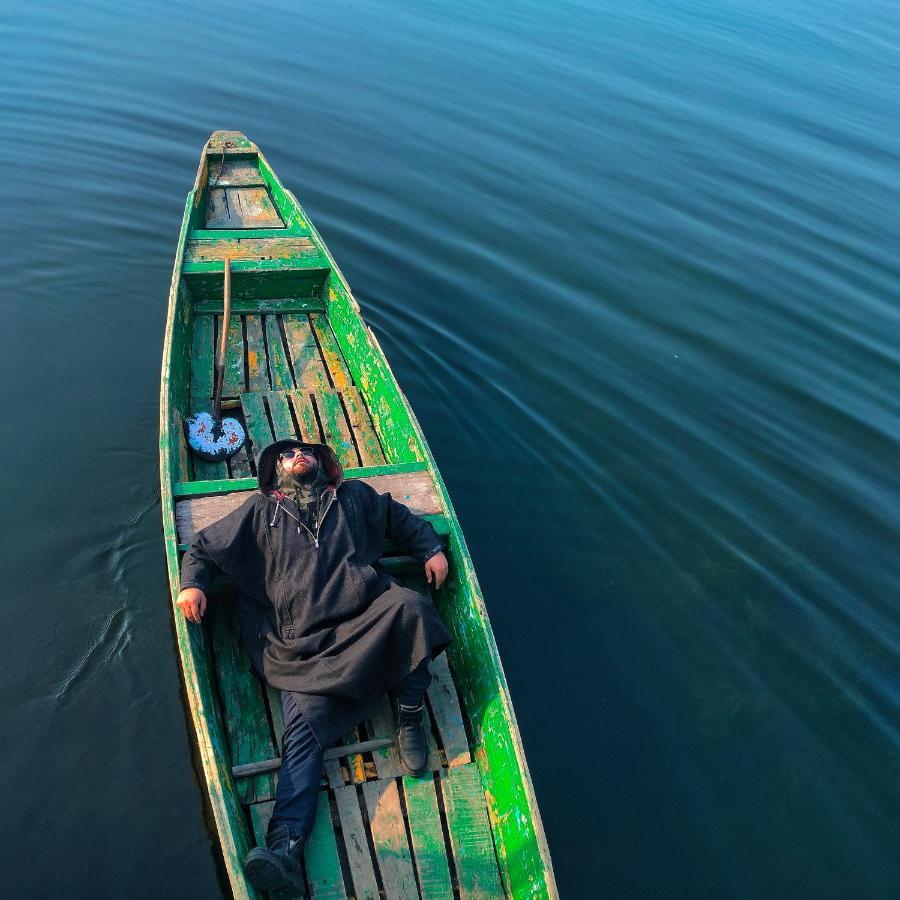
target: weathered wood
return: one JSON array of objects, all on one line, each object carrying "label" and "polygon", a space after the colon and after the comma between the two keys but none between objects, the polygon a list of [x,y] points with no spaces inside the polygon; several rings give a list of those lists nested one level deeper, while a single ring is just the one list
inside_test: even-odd
[{"label": "weathered wood", "polygon": [[298,436],[290,412],[286,394],[272,391],[265,394],[275,432],[275,440],[296,439]]},{"label": "weathered wood", "polygon": [[178,410],[174,408],[173,413],[173,432],[178,445],[177,456],[176,474],[179,479],[186,480],[190,480],[192,474],[191,455],[188,447],[183,418]]},{"label": "weathered wood", "polygon": [[[358,740],[345,745],[328,748],[324,751],[323,758],[327,761],[334,760],[369,752],[381,750],[393,743],[392,738],[361,741]],[[247,764],[232,766],[232,775],[236,778],[244,778],[267,772],[277,771],[281,764],[281,757],[277,757]],[[282,717],[278,734],[279,744],[283,735],[284,725]],[[361,777],[356,780],[361,782],[365,779]]]},{"label": "weathered wood", "polygon": [[306,237],[281,237],[268,239],[250,238],[203,240],[192,240],[187,243],[185,255],[185,259],[191,263],[223,260],[226,256],[233,260],[254,260],[292,258],[303,256],[319,256],[318,248]]},{"label": "weathered wood", "polygon": [[[256,228],[251,231],[247,229],[222,229],[208,230],[204,228],[196,228],[191,231],[191,239],[198,241],[245,240],[260,240],[283,239],[287,233],[283,227],[269,229]],[[293,236],[305,236],[308,232],[304,229],[292,229],[288,232]]]},{"label": "weathered wood", "polygon": [[341,391],[347,413],[347,417],[355,439],[362,466],[383,464],[385,459],[367,409],[358,390],[355,386],[349,385]]},{"label": "weathered wood", "polygon": [[[208,496],[242,490],[254,490],[257,486],[257,479],[251,478],[237,482],[226,479],[222,480],[183,482],[176,482],[172,487],[174,497],[197,496]],[[375,466],[352,467],[344,470],[345,478],[365,478],[383,475],[393,475],[411,472],[427,472],[427,467],[423,462],[396,464],[383,464]]]},{"label": "weathered wood", "polygon": [[257,145],[241,132],[232,130],[219,130],[213,132],[205,147],[203,164],[212,167],[224,154],[226,159],[236,156],[252,158],[256,158],[258,151]]},{"label": "weathered wood", "polygon": [[348,780],[344,778],[343,771],[339,758],[331,758],[329,759],[324,759],[323,764],[324,771],[330,788],[335,789],[344,786]]},{"label": "weathered wood", "polygon": [[356,900],[379,900],[379,891],[365,828],[362,817],[356,785],[348,785],[334,789],[334,795],[339,815]]},{"label": "weathered wood", "polygon": [[227,159],[223,160],[220,156],[219,160],[213,158],[208,168],[209,174],[208,187],[262,186],[266,183],[255,160],[247,159]]},{"label": "weathered wood", "polygon": [[[237,396],[245,390],[243,331],[241,317],[237,315],[230,315],[229,319],[225,363],[225,374],[223,388],[223,396]],[[217,319],[218,328],[222,329],[224,319],[220,315]]]},{"label": "weathered wood", "polygon": [[325,433],[325,441],[335,452],[343,467],[351,467],[359,464],[358,458],[347,420],[339,397],[335,391],[320,385],[314,390],[314,397],[323,429]]},{"label": "weathered wood", "polygon": [[418,778],[404,777],[402,781],[414,854],[415,864],[422,896],[428,900],[452,900],[453,892],[446,847],[433,778]]},{"label": "weathered wood", "polygon": [[[196,414],[203,411],[210,412],[213,392],[215,347],[214,343],[214,318],[210,316],[196,316],[194,322],[191,356],[191,413]],[[192,453],[195,479],[224,479],[228,477],[228,469],[225,461],[213,462],[204,460]]]},{"label": "weathered wood", "polygon": [[471,763],[471,754],[456,689],[450,672],[446,652],[431,662],[430,669],[433,678],[428,690],[428,697],[449,767],[454,767]]},{"label": "weathered wood", "polygon": [[308,391],[313,391],[320,387],[328,389],[330,386],[325,367],[307,316],[299,314],[284,314],[282,318],[296,384],[298,388]]},{"label": "weathered wood", "polygon": [[[203,497],[194,497],[178,500],[175,505],[176,520],[179,542],[189,543],[197,531],[217,521],[238,507],[253,495],[254,491],[240,491],[232,493]],[[380,493],[390,492],[394,498],[405,504],[417,515],[440,514],[440,509],[430,476],[427,472],[394,474],[361,478]],[[254,433],[248,421],[248,430],[254,443],[254,456],[256,454]],[[245,394],[241,400],[259,395]],[[244,405],[244,415],[248,418],[248,406]],[[262,444],[263,447],[272,440],[270,431],[269,439]]]},{"label": "weathered wood", "polygon": [[483,789],[476,764],[469,764],[450,769],[440,780],[461,898],[503,897],[504,892],[500,881]]},{"label": "weathered wood", "polygon": [[215,354],[214,337],[215,317],[206,315],[196,315],[194,321],[191,356],[191,395],[194,412],[199,408],[208,408],[212,399],[214,383],[214,358]]},{"label": "weathered wood", "polygon": [[[249,665],[238,637],[237,624],[232,605],[220,605],[212,614],[212,626],[215,667],[233,765],[243,765],[275,758],[276,754],[271,740],[269,725],[259,679],[249,670]],[[271,774],[265,773],[240,782],[237,788],[244,803],[274,798],[275,781]]]},{"label": "weathered wood", "polygon": [[418,900],[419,896],[401,807],[397,783],[394,779],[367,782],[362,787],[368,813],[372,838],[386,896],[400,900]]},{"label": "weathered wood", "polygon": [[345,900],[346,896],[327,791],[320,794],[313,827],[304,849],[304,859],[307,881],[313,900]]},{"label": "weathered wood", "polygon": [[309,315],[310,323],[319,345],[326,365],[329,371],[333,385],[336,389],[341,390],[351,385],[352,381],[341,351],[328,322],[327,316],[318,313]]},{"label": "weathered wood", "polygon": [[231,222],[230,213],[227,202],[226,190],[224,189],[213,189],[208,192],[206,214],[205,221],[206,227],[211,229],[219,227],[232,227]]},{"label": "weathered wood", "polygon": [[346,759],[351,782],[359,784],[366,780],[365,766],[362,753],[355,750],[361,745],[359,729],[355,726],[343,739],[344,747],[336,746],[324,752],[336,754]]},{"label": "weathered wood", "polygon": [[274,440],[264,404],[263,393],[243,393],[240,398],[245,422],[246,432],[251,444],[251,450],[254,460],[258,464],[260,452]]},{"label": "weathered wood", "polygon": [[324,438],[321,433],[309,392],[304,390],[295,390],[287,392],[301,432],[301,439],[316,443],[323,442]]},{"label": "weathered wood", "polygon": [[[392,390],[387,386],[396,383],[375,336],[360,318],[358,306],[329,255],[333,268],[328,281],[328,317],[353,378],[366,398],[380,442],[389,462],[405,462],[422,458],[423,447],[418,426],[413,420],[401,392]],[[311,225],[311,232],[315,241],[319,236]]]},{"label": "weathered wood", "polygon": [[277,228],[284,225],[268,194],[266,187],[217,187],[209,189],[205,222],[206,229],[223,229]]},{"label": "weathered wood", "polygon": [[[235,314],[257,314],[304,313],[323,309],[323,300],[317,296],[296,296],[288,299],[258,297],[238,298],[232,297],[232,304],[231,311]],[[221,299],[212,298],[196,299],[194,305],[196,315],[222,315],[223,307]]]},{"label": "weathered wood", "polygon": [[262,187],[249,187],[245,188],[226,188],[230,205],[238,208],[242,227],[249,228],[262,228],[277,227],[284,224],[273,203],[266,188]]},{"label": "weathered wood", "polygon": [[279,391],[292,389],[294,385],[293,377],[291,373],[277,316],[268,314],[265,318],[265,328],[271,388]]},{"label": "weathered wood", "polygon": [[268,362],[261,317],[257,315],[246,315],[245,324],[247,343],[247,371],[249,392],[269,391],[270,386]]},{"label": "weathered wood", "polygon": [[[282,312],[286,314],[299,314],[293,311],[310,305],[315,309],[321,309],[323,305],[321,294],[323,283],[329,271],[321,258],[299,257],[286,259],[266,260],[237,260],[232,267],[232,313],[237,314],[248,312]],[[198,262],[183,265],[183,275],[193,296],[195,312],[204,314],[222,312],[222,264],[217,262]]]}]

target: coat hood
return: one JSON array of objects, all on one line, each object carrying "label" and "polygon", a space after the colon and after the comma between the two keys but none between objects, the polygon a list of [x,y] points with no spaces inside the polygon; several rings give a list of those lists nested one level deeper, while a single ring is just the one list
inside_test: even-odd
[{"label": "coat hood", "polygon": [[284,450],[292,447],[305,446],[314,448],[320,463],[325,469],[329,479],[329,485],[333,490],[344,480],[343,469],[332,448],[325,444],[290,439],[277,441],[264,448],[260,455],[257,466],[259,489],[261,493],[268,495],[273,492],[275,480],[278,455]]}]

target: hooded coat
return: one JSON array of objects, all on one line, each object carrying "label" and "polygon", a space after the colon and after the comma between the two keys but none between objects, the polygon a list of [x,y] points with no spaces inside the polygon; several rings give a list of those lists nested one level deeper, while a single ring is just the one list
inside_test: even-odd
[{"label": "hooded coat", "polygon": [[[273,687],[292,692],[319,743],[326,747],[363,719],[369,708],[424,660],[436,657],[452,640],[429,598],[398,584],[378,563],[386,537],[422,563],[443,549],[433,526],[390,497],[357,480],[345,481],[339,461],[330,447],[289,440],[275,442],[263,451],[258,462],[259,490],[237,509],[197,533],[181,564],[181,588],[196,587],[208,593],[217,575],[226,573],[237,587],[241,637],[254,669]],[[274,488],[277,456],[284,449],[301,444],[314,447],[329,476],[320,504],[318,536],[305,527],[294,500]]]}]

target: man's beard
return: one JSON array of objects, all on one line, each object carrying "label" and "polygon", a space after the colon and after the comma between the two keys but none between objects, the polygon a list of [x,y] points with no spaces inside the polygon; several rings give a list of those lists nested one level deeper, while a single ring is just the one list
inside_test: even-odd
[{"label": "man's beard", "polygon": [[317,461],[304,471],[297,473],[292,473],[293,478],[305,486],[311,485],[316,478],[319,470],[319,465]]}]

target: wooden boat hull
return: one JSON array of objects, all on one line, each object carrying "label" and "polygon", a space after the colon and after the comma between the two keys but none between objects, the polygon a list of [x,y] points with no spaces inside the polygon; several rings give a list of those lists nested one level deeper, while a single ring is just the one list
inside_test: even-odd
[{"label": "wooden boat hull", "polygon": [[[215,132],[204,150],[194,186],[187,197],[170,290],[162,367],[160,407],[160,469],[163,524],[175,627],[188,707],[225,867],[235,897],[258,896],[244,877],[240,862],[259,837],[271,804],[277,758],[278,710],[269,691],[249,676],[228,619],[226,598],[200,627],[187,622],[173,604],[178,591],[180,554],[190,529],[255,487],[254,453],[274,437],[319,434],[340,450],[349,477],[392,478],[411,507],[428,514],[446,541],[452,574],[434,600],[454,638],[447,668],[429,694],[434,727],[434,772],[426,779],[399,778],[391,747],[341,755],[340,746],[332,751],[312,846],[307,848],[306,873],[313,896],[364,896],[373,873],[382,895],[555,897],[552,866],[506,682],[473,566],[453,507],[424,435],[371,330],[364,323],[349,286],[296,198],[282,185],[255,144],[237,132]],[[225,393],[251,435],[245,455],[217,468],[190,457],[184,442],[183,419],[210,402],[212,344],[218,327],[230,329]],[[232,258],[232,321],[221,322],[221,288],[225,254]],[[375,856],[354,858],[352,831],[363,826]],[[387,548],[385,562],[414,584],[417,577],[404,558]],[[391,834],[390,811],[398,812],[413,843]],[[368,736],[384,735],[385,721],[361,724]]]}]

